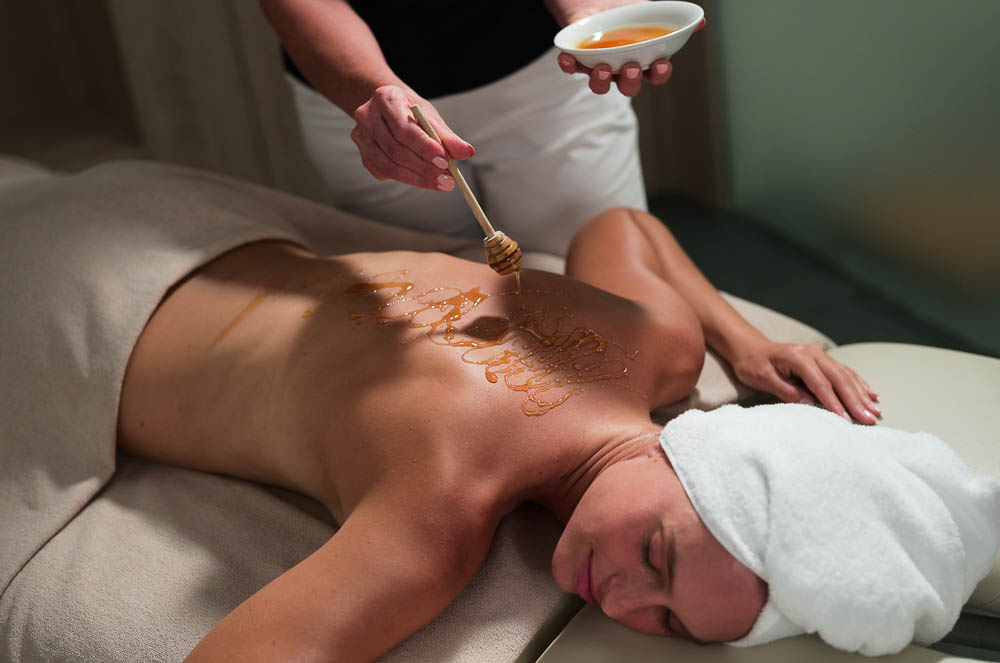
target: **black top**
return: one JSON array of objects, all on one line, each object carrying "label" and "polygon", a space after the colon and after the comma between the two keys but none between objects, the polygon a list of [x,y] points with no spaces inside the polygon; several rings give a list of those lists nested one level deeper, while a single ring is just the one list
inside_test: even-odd
[{"label": "black top", "polygon": [[[351,7],[371,28],[391,69],[421,96],[431,98],[466,91],[495,81],[525,66],[550,48],[558,26],[540,0],[351,0]],[[288,55],[283,51],[284,67],[298,79],[309,84]]]}]

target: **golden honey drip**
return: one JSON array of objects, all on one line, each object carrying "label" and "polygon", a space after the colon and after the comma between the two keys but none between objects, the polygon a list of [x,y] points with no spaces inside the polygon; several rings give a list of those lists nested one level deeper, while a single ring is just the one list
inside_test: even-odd
[{"label": "golden honey drip", "polygon": [[[466,363],[483,367],[485,379],[492,383],[502,382],[508,389],[525,394],[521,409],[527,415],[542,415],[595,385],[614,384],[646,397],[628,384],[629,366],[638,356],[590,328],[573,325],[574,314],[564,306],[557,311],[545,308],[529,310],[523,303],[519,272],[516,291],[488,294],[475,287],[466,289],[438,287],[413,295],[413,282],[405,280],[407,269],[375,275],[364,282],[365,270],[352,274],[338,273],[294,284],[288,291],[303,294],[311,290],[316,302],[300,315],[310,319],[329,294],[342,293],[354,298],[347,315],[359,323],[367,316],[373,316],[379,325],[405,321],[408,328],[423,332],[402,338],[403,344],[423,337],[436,344],[461,350],[460,359]],[[483,315],[462,331],[458,325],[489,297],[512,295],[518,298],[517,309],[501,315]],[[215,337],[209,348],[215,347],[242,321],[276,292],[269,288],[258,292]],[[532,290],[530,294],[568,295],[563,292]]]},{"label": "golden honey drip", "polygon": [[[502,380],[507,388],[525,394],[521,409],[527,415],[542,415],[596,384],[616,384],[628,387],[629,365],[637,356],[592,329],[572,325],[573,314],[563,307],[560,314],[548,309],[530,310],[522,304],[517,309],[502,316],[484,316],[462,331],[457,325],[490,296],[476,287],[465,290],[457,288],[436,288],[411,296],[412,283],[394,278],[354,283],[344,291],[357,297],[349,314],[354,320],[371,314],[379,324],[405,321],[409,328],[422,330],[424,337],[437,344],[461,350],[460,359],[466,363],[483,366],[485,379],[493,384]],[[384,289],[389,291],[389,297],[379,296]]]},{"label": "golden honey drip", "polygon": [[221,342],[239,322],[245,318],[250,313],[264,302],[267,298],[273,294],[273,291],[266,289],[257,293],[244,307],[218,334],[210,344],[209,349],[213,348]]}]

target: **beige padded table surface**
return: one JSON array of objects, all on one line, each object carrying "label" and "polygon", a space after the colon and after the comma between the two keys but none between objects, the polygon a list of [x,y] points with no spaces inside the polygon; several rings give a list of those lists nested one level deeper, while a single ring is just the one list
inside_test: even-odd
[{"label": "beige padded table surface", "polygon": [[[935,348],[891,343],[861,343],[835,347],[829,354],[855,369],[879,393],[883,419],[882,424],[903,430],[932,432],[948,442],[971,466],[984,473],[1000,475],[1000,359]],[[760,647],[742,649],[721,645],[700,646],[680,639],[669,639],[640,635],[607,618],[594,605],[587,605],[580,611],[540,657],[537,663],[594,663],[608,661],[629,661],[633,663],[773,663],[796,662],[840,663],[869,661],[874,659],[837,650],[810,636],[791,638]],[[1000,556],[990,575],[979,584],[968,604],[984,611],[1000,613]],[[918,663],[972,661],[912,645],[896,655],[878,658],[887,663]]]}]

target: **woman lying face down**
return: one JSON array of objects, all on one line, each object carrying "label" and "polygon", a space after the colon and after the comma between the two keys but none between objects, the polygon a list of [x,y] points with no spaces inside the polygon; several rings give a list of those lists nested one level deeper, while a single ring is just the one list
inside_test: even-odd
[{"label": "woman lying face down", "polygon": [[599,605],[605,614],[636,630],[653,635],[680,636],[701,642],[735,641],[747,634],[767,599],[767,584],[729,553],[711,534],[696,512],[658,442],[660,428],[654,426],[645,452],[615,464],[593,480],[569,518],[552,560],[553,575],[561,588]]},{"label": "woman lying face down", "polygon": [[742,381],[786,401],[819,403],[846,419],[872,425],[879,410],[863,379],[816,347],[771,342],[739,316],[695,268],[663,225],[645,213],[616,208],[595,218],[578,234],[567,260],[569,277],[525,270],[522,291],[484,266],[439,254],[392,252],[320,257],[285,242],[258,242],[225,253],[175,286],[150,319],[131,356],[122,391],[119,418],[120,448],[141,457],[291,488],[324,503],[342,526],[327,543],[249,598],[207,634],[189,657],[189,661],[370,660],[399,643],[442,611],[477,573],[501,518],[526,500],[544,505],[567,524],[551,564],[559,587],[598,602],[607,614],[640,631],[710,640],[738,639],[750,629],[768,594],[764,583],[720,546],[700,521],[657,441],[649,411],[685,397],[697,381],[707,344],[728,360]]}]

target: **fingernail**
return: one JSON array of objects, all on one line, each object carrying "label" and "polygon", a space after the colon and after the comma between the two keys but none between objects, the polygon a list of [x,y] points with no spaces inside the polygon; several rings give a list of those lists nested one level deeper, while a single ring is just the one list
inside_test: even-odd
[{"label": "fingernail", "polygon": [[611,73],[605,70],[601,70],[597,72],[598,78],[601,80],[607,80],[611,77]]},{"label": "fingernail", "polygon": [[655,72],[661,75],[667,73],[668,66],[664,63],[660,63],[655,66]]},{"label": "fingernail", "polygon": [[636,79],[639,75],[639,70],[635,68],[628,68],[625,73],[627,78],[632,79]]},{"label": "fingernail", "polygon": [[454,186],[454,179],[449,175],[445,175],[443,174],[438,176],[437,180],[438,184],[438,188],[441,190],[451,190]]},{"label": "fingernail", "polygon": [[437,167],[441,169],[447,169],[448,163],[446,159],[440,156],[436,156],[432,159],[432,163]]},{"label": "fingernail", "polygon": [[844,412],[839,415],[842,417],[847,421],[850,423],[853,423],[851,418],[849,414],[846,412]]},{"label": "fingernail", "polygon": [[798,401],[798,404],[812,405],[816,402],[814,400],[808,397],[803,397],[802,399]]}]

